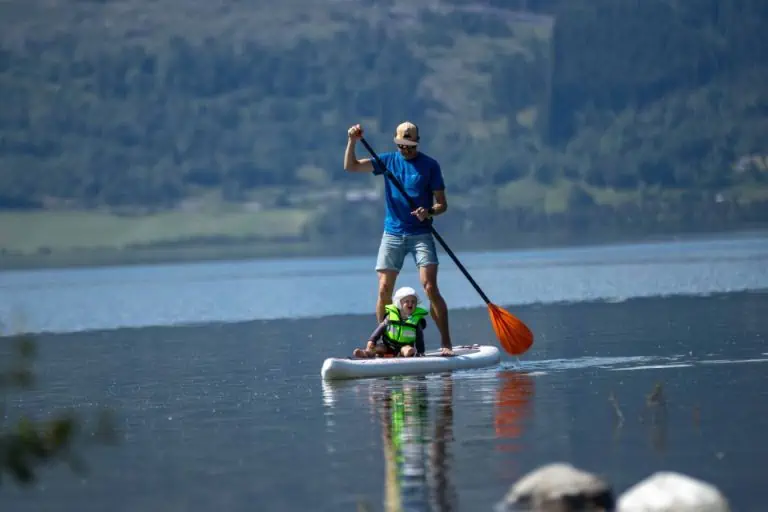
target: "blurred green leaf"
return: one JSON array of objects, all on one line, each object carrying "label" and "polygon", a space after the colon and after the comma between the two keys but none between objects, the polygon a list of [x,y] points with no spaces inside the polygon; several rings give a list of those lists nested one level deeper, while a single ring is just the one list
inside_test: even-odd
[{"label": "blurred green leaf", "polygon": [[[36,480],[36,470],[42,465],[64,462],[74,471],[83,474],[88,467],[81,455],[72,450],[78,438],[82,438],[83,418],[71,411],[59,414],[51,419],[39,421],[23,415],[14,422],[10,421],[6,414],[0,416],[0,474],[0,484],[4,483],[2,476],[5,471],[18,483],[29,484]],[[0,391],[7,393],[11,390],[22,392],[30,386],[34,379],[34,373],[27,366],[31,365],[36,354],[36,346],[34,338],[30,336],[17,336],[13,345],[16,357],[11,359],[21,367],[12,366],[8,369],[0,371],[0,384],[6,384],[5,388],[0,387]],[[101,443],[114,443],[118,439],[112,412],[104,411],[98,416],[96,429],[92,432],[86,432],[86,439]]]}]

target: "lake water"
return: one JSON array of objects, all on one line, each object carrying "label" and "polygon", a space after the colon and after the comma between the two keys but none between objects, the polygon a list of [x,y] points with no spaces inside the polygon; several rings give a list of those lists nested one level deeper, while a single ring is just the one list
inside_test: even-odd
[{"label": "lake water", "polygon": [[[9,397],[8,417],[26,412],[42,418],[51,410],[74,408],[86,418],[104,406],[116,410],[121,441],[117,446],[82,448],[89,474],[81,476],[60,465],[45,469],[34,488],[20,488],[4,478],[0,493],[0,510],[224,511],[392,509],[399,501],[407,510],[490,510],[519,476],[543,464],[563,460],[608,477],[618,493],[657,470],[677,470],[708,481],[723,489],[737,511],[763,510],[768,497],[760,464],[768,455],[764,406],[768,401],[768,237],[749,236],[685,242],[458,255],[490,298],[523,319],[537,335],[534,347],[520,360],[505,355],[499,367],[422,378],[376,379],[326,385],[318,377],[324,357],[349,354],[372,331],[375,284],[372,258],[262,261],[0,273],[0,313],[6,333],[20,329],[39,333],[39,390]],[[440,283],[449,305],[454,342],[496,343],[484,304],[445,254]],[[661,404],[648,404],[647,397],[657,385],[663,391]],[[400,284],[417,284],[410,262]],[[427,329],[427,346],[438,345],[435,328]]]}]

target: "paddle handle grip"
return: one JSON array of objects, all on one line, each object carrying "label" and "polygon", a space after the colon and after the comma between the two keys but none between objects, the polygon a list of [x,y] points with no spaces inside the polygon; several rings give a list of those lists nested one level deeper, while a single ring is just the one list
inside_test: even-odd
[{"label": "paddle handle grip", "polygon": [[[486,304],[490,304],[490,300],[469,273],[437,231],[432,224],[430,219],[430,229],[433,235],[438,241],[470,283],[482,298]],[[365,139],[361,137],[360,141],[375,160],[377,165],[384,171],[385,177],[389,179],[398,190],[406,199],[410,207],[415,210],[417,207],[413,199],[409,196],[400,182],[387,168],[377,154]]]}]

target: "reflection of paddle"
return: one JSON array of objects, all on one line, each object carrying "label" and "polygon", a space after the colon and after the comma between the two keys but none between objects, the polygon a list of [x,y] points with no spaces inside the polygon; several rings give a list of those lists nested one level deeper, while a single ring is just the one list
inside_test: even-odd
[{"label": "reflection of paddle", "polygon": [[[492,303],[478,285],[435,229],[430,221],[430,229],[433,235],[443,247],[488,306],[489,314],[493,328],[504,350],[513,355],[520,355],[527,351],[533,343],[533,335],[529,328],[520,320],[510,313]],[[379,167],[408,202],[411,208],[415,211],[416,207],[414,202],[397,179],[386,167],[379,157],[365,139],[361,138],[362,143],[374,159]]]},{"label": "reflection of paddle", "polygon": [[535,390],[534,380],[528,374],[515,371],[504,371],[499,373],[502,384],[496,395],[495,408],[495,419],[494,424],[497,437],[507,439],[517,439],[521,436],[523,428],[522,422],[530,411],[530,403],[533,397]]}]

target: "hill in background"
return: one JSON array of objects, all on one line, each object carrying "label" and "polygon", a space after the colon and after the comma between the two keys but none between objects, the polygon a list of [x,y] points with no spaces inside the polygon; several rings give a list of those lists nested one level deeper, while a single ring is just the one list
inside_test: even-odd
[{"label": "hill in background", "polygon": [[[632,0],[483,2],[449,1],[204,2],[200,1],[49,1],[30,3],[15,0],[4,2],[0,56],[0,208],[6,209],[2,247],[11,252],[97,246],[95,234],[70,243],[88,222],[104,226],[98,239],[105,248],[236,239],[345,243],[379,234],[381,213],[380,180],[345,174],[340,167],[347,126],[358,121],[365,125],[368,139],[381,151],[391,149],[392,128],[405,118],[422,127],[425,151],[441,160],[448,182],[452,213],[439,222],[456,239],[477,234],[479,224],[510,242],[525,233],[721,229],[751,226],[765,217],[768,58],[762,44],[768,5],[757,0],[734,1],[725,6],[716,1]],[[52,225],[50,215],[71,211]],[[42,234],[53,225],[59,236]]]}]

